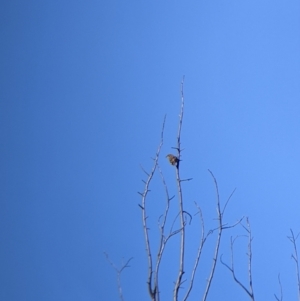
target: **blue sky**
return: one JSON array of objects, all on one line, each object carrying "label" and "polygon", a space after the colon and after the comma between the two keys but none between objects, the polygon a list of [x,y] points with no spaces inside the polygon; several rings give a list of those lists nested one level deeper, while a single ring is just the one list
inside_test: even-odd
[{"label": "blue sky", "polygon": [[[215,194],[213,183],[207,169],[212,170],[218,181],[222,203],[237,188],[224,220],[234,222],[242,216],[249,216],[253,237],[253,271],[255,295],[258,300],[272,300],[274,293],[280,293],[276,277],[280,272],[285,300],[296,300],[297,290],[294,263],[291,259],[292,247],[287,238],[290,228],[300,232],[299,180],[300,152],[300,1],[159,1],[143,2],[134,0],[129,3],[121,1],[19,1],[2,3],[0,11],[1,61],[0,117],[1,131],[1,216],[0,220],[1,300],[118,300],[115,274],[105,259],[102,251],[107,251],[114,262],[120,265],[123,258],[133,257],[130,268],[124,271],[122,280],[125,300],[147,300],[146,279],[147,268],[138,192],[143,189],[141,164],[149,170],[159,142],[163,116],[167,114],[164,144],[160,163],[172,194],[176,194],[174,172],[164,157],[175,146],[180,102],[180,81],[185,74],[185,112],[182,134],[183,155],[181,169],[182,177],[192,177],[193,181],[184,184],[185,209],[195,213],[194,200],[202,207],[207,229],[214,226]],[[247,300],[247,296],[233,281],[225,267],[218,265],[209,300]],[[162,297],[171,299],[178,256],[175,238],[166,253],[162,277]],[[150,217],[153,245],[157,241],[156,224],[164,199],[160,183],[156,179],[152,187]],[[197,285],[190,300],[199,300],[207,275],[213,248],[213,237],[207,245],[196,281]],[[246,281],[246,241],[241,239],[236,246],[236,260],[241,280]],[[224,234],[221,251],[229,261],[229,236],[243,234],[242,228],[236,228]],[[192,255],[198,233],[197,222],[196,218],[188,230],[189,248]]]}]

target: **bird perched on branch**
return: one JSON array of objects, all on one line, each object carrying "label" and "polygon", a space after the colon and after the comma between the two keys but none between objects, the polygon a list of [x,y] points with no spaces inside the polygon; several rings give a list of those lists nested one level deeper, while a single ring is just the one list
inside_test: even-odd
[{"label": "bird perched on branch", "polygon": [[169,154],[165,157],[167,157],[169,161],[173,166],[177,166],[177,165],[179,161],[179,159],[175,156],[171,154]]}]

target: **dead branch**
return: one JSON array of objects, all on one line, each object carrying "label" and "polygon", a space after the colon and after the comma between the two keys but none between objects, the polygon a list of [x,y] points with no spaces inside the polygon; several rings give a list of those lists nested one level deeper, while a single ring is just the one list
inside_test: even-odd
[{"label": "dead branch", "polygon": [[252,273],[252,242],[253,238],[251,233],[251,229],[248,217],[246,220],[247,225],[245,228],[245,226],[241,224],[243,227],[247,232],[246,238],[247,236],[248,238],[248,254],[247,252],[248,260],[248,269],[249,287],[248,289],[240,282],[236,276],[234,266],[234,260],[233,247],[234,243],[240,236],[235,237],[233,240],[231,236],[231,245],[230,243],[231,249],[231,267],[222,260],[222,254],[220,260],[221,262],[231,273],[235,282],[246,292],[252,301],[255,301],[253,288]]},{"label": "dead branch", "polygon": [[117,283],[119,294],[120,300],[123,301],[124,301],[123,292],[122,293],[121,278],[121,274],[124,269],[128,267],[130,267],[129,264],[129,262],[133,259],[132,257],[125,262],[126,263],[122,265],[120,269],[110,260],[108,255],[105,251],[104,254],[105,255],[107,260],[116,272],[117,276]]},{"label": "dead branch", "polygon": [[190,178],[186,179],[182,179],[181,182],[188,181],[190,181],[194,178]]},{"label": "dead branch", "polygon": [[147,225],[146,205],[146,201],[147,195],[149,191],[149,187],[155,172],[158,165],[158,161],[163,142],[164,125],[165,125],[166,116],[165,115],[163,122],[163,124],[161,134],[161,138],[160,143],[157,150],[156,155],[154,159],[154,163],[151,172],[148,174],[144,169],[143,171],[148,175],[143,193],[141,193],[142,199],[142,204],[138,206],[140,206],[142,210],[142,220],[145,240],[146,246],[146,251],[148,259],[148,277],[147,281],[148,291],[152,300],[155,301],[156,299],[157,289],[155,281],[154,280],[154,285],[152,285],[153,277],[153,265],[152,256],[149,237],[149,232],[148,234],[149,229]]},{"label": "dead branch", "polygon": [[181,228],[180,249],[179,270],[177,278],[174,289],[173,301],[177,301],[178,298],[179,289],[182,283],[182,277],[184,273],[184,263],[185,257],[184,259],[185,247],[185,222],[183,204],[182,192],[180,176],[179,169],[180,165],[181,153],[181,133],[183,117],[184,109],[184,93],[183,89],[184,83],[184,76],[181,83],[181,109],[179,117],[179,124],[177,138],[177,155],[178,161],[176,171],[176,175],[178,194],[179,207],[180,221]]},{"label": "dead branch", "polygon": [[219,191],[217,181],[213,173],[209,170],[208,170],[212,177],[214,181],[216,193],[216,203],[218,226],[217,228],[210,230],[209,234],[210,233],[212,233],[216,230],[218,231],[215,249],[212,266],[207,282],[207,283],[203,297],[202,301],[206,301],[209,291],[214,275],[219,251],[221,240],[223,230],[228,229],[234,227],[242,221],[243,217],[238,221],[234,224],[230,226],[225,226],[228,224],[223,224],[223,217],[225,213],[226,209],[227,206],[231,198],[235,191],[235,188],[233,191],[230,195],[225,204],[222,210],[221,209]]},{"label": "dead branch", "polygon": [[280,274],[278,274],[278,280],[280,288],[280,297],[279,299],[275,293],[274,295],[277,301],[282,301],[283,299],[283,293],[282,286],[280,278]]},{"label": "dead branch", "polygon": [[196,208],[197,207],[198,208],[198,212],[195,214],[199,214],[200,218],[201,230],[201,238],[200,240],[198,249],[194,264],[190,278],[190,283],[185,296],[182,301],[186,301],[188,298],[191,291],[192,290],[196,272],[205,242],[209,235],[213,233],[214,232],[210,231],[205,235],[204,221],[201,209],[195,201]]},{"label": "dead branch", "polygon": [[230,195],[227,200],[222,211],[222,215],[223,215],[226,209],[227,205],[229,202],[234,193],[235,193],[236,189],[237,188],[235,188]]},{"label": "dead branch", "polygon": [[160,231],[160,240],[157,255],[157,260],[154,275],[154,284],[156,288],[157,300],[158,301],[159,301],[160,297],[159,292],[159,284],[158,280],[159,276],[159,271],[160,265],[165,247],[168,240],[171,236],[169,235],[166,239],[165,234],[165,226],[170,206],[170,201],[175,197],[170,197],[169,195],[168,188],[163,175],[162,171],[158,164],[158,169],[161,177],[162,183],[164,187],[166,196],[166,206],[165,211],[163,215],[162,223],[159,225]]},{"label": "dead branch", "polygon": [[217,213],[219,225],[218,226],[218,231],[216,244],[215,249],[211,271],[210,273],[202,300],[205,301],[207,298],[208,294],[213,278],[216,266],[217,260],[220,244],[222,233],[222,220],[223,216],[221,211],[220,208],[220,200],[218,186],[216,179],[213,174],[210,170],[208,170],[210,173],[214,181],[216,192]]},{"label": "dead branch", "polygon": [[288,238],[291,242],[293,245],[295,254],[292,254],[291,256],[294,261],[295,261],[296,267],[297,282],[298,286],[298,300],[300,300],[300,281],[299,268],[298,253],[297,248],[296,241],[298,238],[300,233],[298,233],[296,237],[295,237],[293,232],[291,228],[290,230],[291,232],[291,236],[288,236]]}]

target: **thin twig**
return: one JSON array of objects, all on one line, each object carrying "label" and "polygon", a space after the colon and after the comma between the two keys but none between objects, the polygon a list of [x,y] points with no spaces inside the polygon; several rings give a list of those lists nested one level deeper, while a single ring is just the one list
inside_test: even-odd
[{"label": "thin twig", "polygon": [[250,291],[252,298],[253,301],[255,300],[254,295],[253,285],[252,274],[252,242],[253,238],[252,236],[251,229],[249,221],[249,219],[247,216],[246,221],[249,235],[248,244],[248,271],[249,283]]},{"label": "thin twig", "polygon": [[280,297],[279,299],[275,293],[274,295],[277,301],[283,301],[283,293],[282,286],[280,278],[280,274],[278,274],[278,280],[280,288]]},{"label": "thin twig", "polygon": [[146,205],[146,201],[147,195],[149,191],[149,186],[151,182],[155,172],[158,165],[158,161],[163,142],[164,125],[165,125],[166,116],[165,115],[163,122],[161,134],[161,138],[160,143],[157,150],[156,155],[154,159],[154,163],[151,171],[149,174],[144,170],[143,170],[148,176],[143,193],[141,193],[142,199],[142,204],[138,206],[140,206],[142,210],[142,217],[144,234],[146,246],[146,251],[148,259],[148,278],[147,282],[148,290],[150,296],[153,301],[156,300],[157,289],[155,281],[154,280],[154,285],[152,288],[153,272],[153,266],[152,255],[150,246],[149,233],[148,234],[149,229],[147,225]]},{"label": "thin twig", "polygon": [[233,224],[228,226],[226,225],[228,224],[223,224],[222,228],[223,230],[231,228],[233,228],[239,224],[241,224],[241,223],[244,218],[244,216],[241,218]]},{"label": "thin twig", "polygon": [[130,267],[129,264],[129,263],[133,258],[134,257],[129,258],[126,262],[126,263],[122,265],[120,269],[110,260],[108,255],[105,251],[104,254],[105,255],[107,260],[116,272],[117,276],[117,283],[119,294],[120,300],[123,301],[125,301],[124,300],[121,283],[121,274],[124,269]]},{"label": "thin twig", "polygon": [[222,211],[222,213],[223,215],[226,209],[227,205],[229,202],[234,193],[235,193],[236,189],[237,188],[235,188],[230,195],[227,200]]},{"label": "thin twig", "polygon": [[185,296],[182,301],[186,301],[188,298],[191,291],[192,290],[196,272],[205,242],[209,235],[210,235],[214,232],[212,231],[210,231],[205,235],[204,221],[201,209],[195,201],[195,204],[198,209],[197,215],[199,212],[201,227],[201,238],[200,240],[198,249],[194,264],[191,275],[190,279],[190,283]]},{"label": "thin twig", "polygon": [[218,186],[216,179],[213,174],[210,170],[208,170],[212,177],[214,181],[216,193],[216,197],[218,222],[218,231],[215,249],[212,266],[205,290],[202,301],[206,301],[213,278],[217,262],[218,255],[220,244],[222,233],[222,217],[223,219],[222,213],[220,207],[220,200]]},{"label": "thin twig", "polygon": [[175,217],[173,221],[170,229],[170,233],[174,232],[173,231],[173,228],[177,219],[178,218],[180,213],[178,213]]},{"label": "thin twig", "polygon": [[219,191],[217,181],[212,171],[208,170],[212,177],[215,185],[216,195],[216,205],[217,213],[218,227],[209,231],[212,233],[216,230],[218,230],[217,238],[216,243],[211,270],[208,278],[207,283],[203,297],[202,301],[206,301],[210,288],[214,275],[219,251],[221,240],[223,230],[228,229],[234,227],[240,223],[242,221],[243,217],[238,221],[234,224],[230,226],[226,226],[226,224],[223,224],[223,217],[225,213],[226,208],[231,198],[235,191],[235,188],[233,191],[230,195],[225,204],[223,209],[221,210]]},{"label": "thin twig", "polygon": [[249,285],[249,289],[247,289],[245,285],[242,284],[240,280],[236,277],[234,266],[234,255],[233,248],[234,242],[241,236],[237,236],[233,240],[231,236],[231,242],[230,246],[231,250],[231,267],[222,260],[222,254],[220,260],[223,265],[230,271],[234,280],[248,295],[252,301],[255,301],[254,294],[252,276],[252,242],[253,238],[251,233],[251,229],[248,217],[246,220],[247,226],[247,227],[241,224],[248,234],[246,235],[242,235],[248,237],[248,254],[247,252],[248,260],[248,271]]},{"label": "thin twig", "polygon": [[190,181],[194,178],[190,178],[186,179],[182,179],[181,182],[188,181]]},{"label": "thin twig", "polygon": [[299,268],[298,253],[297,248],[296,241],[299,236],[300,232],[299,232],[297,236],[295,237],[293,232],[291,228],[290,230],[292,235],[290,236],[288,236],[288,238],[291,242],[293,245],[295,254],[292,254],[291,258],[295,261],[296,267],[297,280],[298,288],[298,300],[300,300],[300,281]]},{"label": "thin twig", "polygon": [[156,297],[156,301],[159,301],[160,297],[158,277],[159,277],[159,270],[162,257],[167,241],[170,236],[166,239],[165,236],[165,226],[170,206],[170,202],[173,197],[169,196],[168,188],[163,175],[162,171],[158,164],[158,168],[161,178],[165,190],[166,198],[166,206],[165,211],[163,215],[162,223],[159,225],[160,231],[160,240],[157,255],[157,260],[154,275],[154,284],[156,288],[157,295]]}]

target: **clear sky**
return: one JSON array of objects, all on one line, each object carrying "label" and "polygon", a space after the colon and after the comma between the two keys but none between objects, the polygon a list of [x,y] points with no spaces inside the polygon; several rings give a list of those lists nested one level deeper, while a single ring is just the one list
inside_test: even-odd
[{"label": "clear sky", "polygon": [[[253,284],[257,300],[272,300],[279,291],[277,275],[281,274],[284,300],[297,300],[297,288],[294,263],[291,258],[292,246],[287,238],[290,228],[300,231],[300,21],[300,2],[272,0],[258,1],[126,1],[32,1],[3,1],[0,10],[0,78],[1,172],[0,209],[0,301],[118,300],[115,274],[103,255],[106,250],[117,265],[121,265],[122,259],[133,257],[130,268],[124,271],[122,280],[125,300],[136,301],[147,300],[146,280],[147,268],[138,191],[143,190],[141,163],[148,171],[158,145],[163,117],[167,113],[164,144],[160,163],[172,194],[176,194],[174,171],[165,158],[175,145],[180,104],[180,81],[185,74],[185,112],[182,135],[183,156],[181,166],[182,176],[194,178],[184,185],[185,209],[195,214],[194,200],[198,202],[203,211],[207,229],[215,225],[215,191],[208,169],[212,170],[218,181],[223,204],[233,189],[237,189],[227,210],[225,221],[232,223],[242,216],[249,216],[253,237]],[[246,295],[233,281],[224,266],[218,265],[209,300],[248,300]],[[173,282],[177,275],[164,272],[177,270],[178,254],[174,238],[164,258],[161,291],[164,300],[171,300]],[[212,237],[203,256],[191,300],[199,300],[211,262],[213,241]],[[150,219],[153,243],[157,241],[156,224],[164,197],[159,181],[152,186]],[[246,285],[247,269],[247,241],[241,238],[236,246],[236,262],[240,278]],[[229,261],[229,240],[231,235],[245,234],[240,226],[224,234],[221,251]],[[194,218],[192,226],[187,229],[192,255],[196,247],[198,220]]]}]

